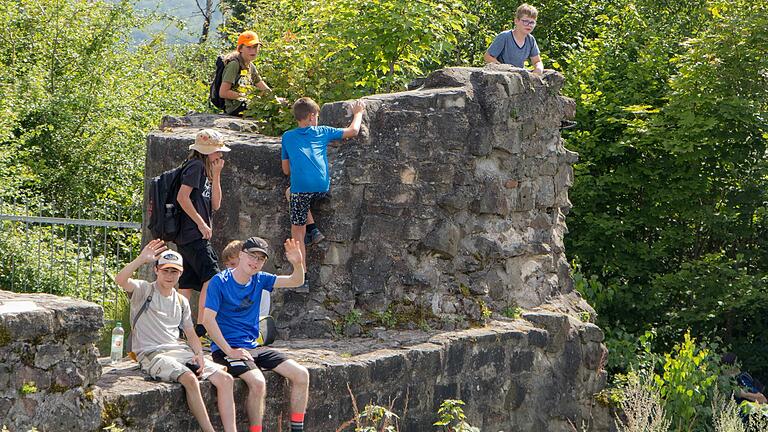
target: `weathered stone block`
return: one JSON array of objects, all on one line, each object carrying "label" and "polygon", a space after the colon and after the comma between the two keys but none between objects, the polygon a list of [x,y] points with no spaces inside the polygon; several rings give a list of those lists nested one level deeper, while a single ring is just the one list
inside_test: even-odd
[{"label": "weathered stone block", "polygon": [[457,255],[458,251],[458,243],[461,237],[461,231],[456,225],[448,221],[445,221],[434,229],[423,241],[424,246],[447,258],[451,258]]}]

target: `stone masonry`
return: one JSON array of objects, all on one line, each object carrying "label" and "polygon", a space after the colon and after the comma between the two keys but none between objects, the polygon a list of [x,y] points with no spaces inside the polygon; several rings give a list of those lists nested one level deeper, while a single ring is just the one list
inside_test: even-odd
[{"label": "stone masonry", "polygon": [[[481,328],[448,332],[374,330],[370,337],[349,339],[305,339],[277,342],[273,347],[285,352],[310,369],[310,402],[306,419],[307,431],[333,431],[354,416],[351,391],[360,410],[369,402],[389,406],[401,417],[400,431],[432,431],[437,410],[443,399],[463,399],[468,420],[483,431],[573,431],[572,425],[584,425],[594,432],[608,430],[607,409],[595,404],[592,395],[604,386],[605,375],[601,368],[606,354],[601,330],[551,306],[523,314],[521,320],[498,319]],[[35,426],[40,432],[97,431],[112,425],[127,431],[199,431],[186,406],[183,389],[177,384],[149,381],[134,362],[127,361],[100,369],[93,345],[102,322],[101,309],[92,303],[42,294],[16,294],[0,290],[0,425],[12,432],[26,432]],[[265,423],[267,430],[287,429],[287,385],[275,373],[267,373],[268,393]],[[239,430],[247,430],[245,408],[246,388],[239,379],[235,382]],[[219,425],[214,390],[208,381],[201,385],[214,425]],[[578,302],[578,298],[567,296],[560,300]]]},{"label": "stone masonry", "polygon": [[[573,116],[574,102],[559,95],[564,77],[550,70],[541,78],[508,66],[481,68],[451,68],[434,72],[417,91],[365,97],[366,111],[360,136],[329,150],[333,196],[315,209],[316,221],[328,239],[308,250],[310,292],[286,288],[273,293],[273,312],[281,334],[275,346],[308,367],[311,376],[307,431],[333,431],[353,416],[351,391],[360,409],[368,402],[389,405],[401,416],[400,431],[431,431],[440,402],[449,398],[463,399],[469,422],[486,432],[610,430],[609,412],[592,398],[605,385],[603,332],[586,319],[595,313],[573,289],[563,245],[575,153],[564,149],[559,131],[560,120]],[[102,320],[99,308],[89,303],[49,296],[16,296],[0,291],[0,425],[14,432],[36,426],[40,431],[95,430],[114,424],[128,431],[198,431],[187,409],[182,388],[177,384],[148,381],[130,361],[100,370],[92,347]],[[284,191],[289,181],[280,173],[280,140],[256,134],[254,123],[226,116],[193,115],[165,118],[162,127],[147,137],[146,179],[180,164],[200,127],[219,127],[232,148],[222,175],[223,206],[214,216],[214,246],[219,252],[228,241],[258,235],[266,238],[276,249],[265,270],[284,274],[291,271],[280,246],[290,232]],[[287,429],[287,390],[284,380],[268,372],[267,430]],[[344,128],[351,121],[344,102],[336,102],[322,107],[320,123]],[[237,380],[238,428],[245,429],[244,384]],[[202,383],[208,409],[218,425],[214,393],[209,383]],[[510,319],[520,307],[523,315]]]},{"label": "stone masonry", "polygon": [[96,430],[101,422],[100,416],[101,408],[92,388],[101,375],[102,370],[97,361],[97,352],[94,346],[102,326],[102,311],[100,307],[89,302],[45,294],[17,294],[0,290],[0,427],[8,427],[10,431],[25,431],[34,426],[43,431]]},{"label": "stone masonry", "polygon": [[[600,370],[605,353],[600,329],[592,324],[579,322],[561,313],[540,311],[526,314],[522,320],[495,321],[486,327],[452,332],[376,331],[372,337],[337,340],[306,339],[277,343],[276,347],[309,368],[310,374],[310,399],[306,422],[306,431],[336,431],[340,425],[354,417],[351,390],[361,411],[370,402],[388,407],[393,400],[393,411],[401,417],[400,430],[404,432],[434,431],[438,408],[444,399],[463,399],[469,423],[487,432],[505,431],[573,432],[572,425],[587,426],[590,431],[607,431],[607,410],[592,402],[592,394],[604,386],[604,375]],[[104,425],[113,423],[131,431],[197,431],[197,427],[185,407],[181,386],[148,381],[130,365],[119,365],[117,370],[106,370],[98,385],[105,402]],[[267,383],[266,430],[276,431],[280,421],[283,430],[288,430],[288,389],[284,379],[271,372],[266,374]],[[236,380],[236,395],[239,430],[247,430],[244,401],[247,390],[241,380]],[[215,426],[218,422],[213,387],[203,382],[203,392]]]},{"label": "stone masonry", "polygon": [[[562,118],[573,116],[574,101],[558,95],[564,81],[562,75],[548,71],[542,79],[519,69],[503,66],[492,68],[449,68],[432,73],[420,90],[365,97],[366,111],[360,136],[329,150],[332,180],[332,198],[315,209],[316,221],[328,240],[308,251],[310,292],[287,291],[274,297],[274,313],[283,338],[331,336],[335,332],[355,337],[374,327],[462,329],[481,322],[492,312],[539,306],[573,289],[564,249],[565,217],[570,208],[568,192],[577,155],[563,147],[559,129]],[[289,182],[280,172],[280,140],[249,133],[253,124],[226,116],[195,115],[179,118],[166,118],[162,129],[149,135],[146,168],[147,179],[182,162],[197,130],[203,127],[220,127],[232,149],[223,172],[223,206],[214,217],[214,247],[220,251],[228,241],[259,234],[279,250],[266,270],[290,272],[281,252],[283,240],[290,235],[287,203],[282,194]],[[342,101],[322,106],[320,123],[344,128],[351,118]]]}]

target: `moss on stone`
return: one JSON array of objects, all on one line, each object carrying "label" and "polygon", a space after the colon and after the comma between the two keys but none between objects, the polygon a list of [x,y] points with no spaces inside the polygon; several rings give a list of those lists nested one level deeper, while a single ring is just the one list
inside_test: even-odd
[{"label": "moss on stone", "polygon": [[10,344],[12,340],[12,338],[9,330],[4,326],[0,325],[0,347],[6,346]]},{"label": "moss on stone", "polygon": [[55,382],[52,382],[49,388],[49,392],[52,393],[63,393],[69,390],[69,388],[65,386],[59,384]]},{"label": "moss on stone", "polygon": [[127,402],[123,399],[115,401],[105,401],[101,414],[102,423],[101,427],[104,428],[115,423],[115,420],[121,419],[125,410],[127,406]]},{"label": "moss on stone", "polygon": [[29,381],[31,382],[27,382],[23,383],[23,384],[19,390],[19,392],[22,396],[37,393],[38,389],[35,382]]}]

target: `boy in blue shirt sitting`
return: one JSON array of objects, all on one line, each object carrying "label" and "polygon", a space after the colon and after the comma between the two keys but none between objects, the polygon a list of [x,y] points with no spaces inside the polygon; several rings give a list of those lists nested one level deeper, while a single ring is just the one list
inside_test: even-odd
[{"label": "boy in blue shirt sitting", "polygon": [[308,370],[293,360],[289,359],[281,352],[260,346],[259,332],[260,305],[263,294],[276,288],[301,286],[304,280],[304,270],[298,241],[289,238],[284,244],[286,257],[293,267],[292,275],[279,276],[261,271],[270,254],[268,242],[258,237],[251,237],[243,242],[239,253],[237,266],[232,269],[227,269],[213,277],[209,283],[205,307],[204,324],[212,341],[211,348],[213,360],[226,368],[232,376],[239,377],[247,384],[249,391],[246,404],[249,421],[249,432],[261,432],[266,388],[263,371],[271,370],[288,379],[291,384],[290,408],[291,432],[301,432],[308,399],[309,377]]},{"label": "boy in blue shirt sitting", "polygon": [[[330,175],[327,154],[327,147],[330,141],[352,138],[358,135],[361,126],[364,104],[358,100],[350,104],[353,118],[348,127],[343,129],[317,125],[321,107],[309,97],[302,97],[293,104],[293,114],[299,126],[284,133],[282,137],[282,169],[285,175],[290,175],[290,187],[288,191],[290,205],[291,237],[295,239],[305,239],[306,234],[310,243],[315,243],[323,236],[315,226],[309,208],[317,201],[325,197],[330,188]],[[300,246],[306,270],[306,248],[303,241]],[[309,285],[305,282],[305,288]]]}]

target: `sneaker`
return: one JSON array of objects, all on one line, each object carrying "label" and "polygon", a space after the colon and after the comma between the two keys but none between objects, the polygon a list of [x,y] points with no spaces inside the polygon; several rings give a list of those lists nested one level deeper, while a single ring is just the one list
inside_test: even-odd
[{"label": "sneaker", "polygon": [[560,129],[569,129],[575,127],[577,124],[577,122],[569,120],[562,120],[561,123]]},{"label": "sneaker", "polygon": [[314,245],[320,242],[326,238],[318,228],[315,228],[311,231],[306,233],[304,241],[305,245]]}]

